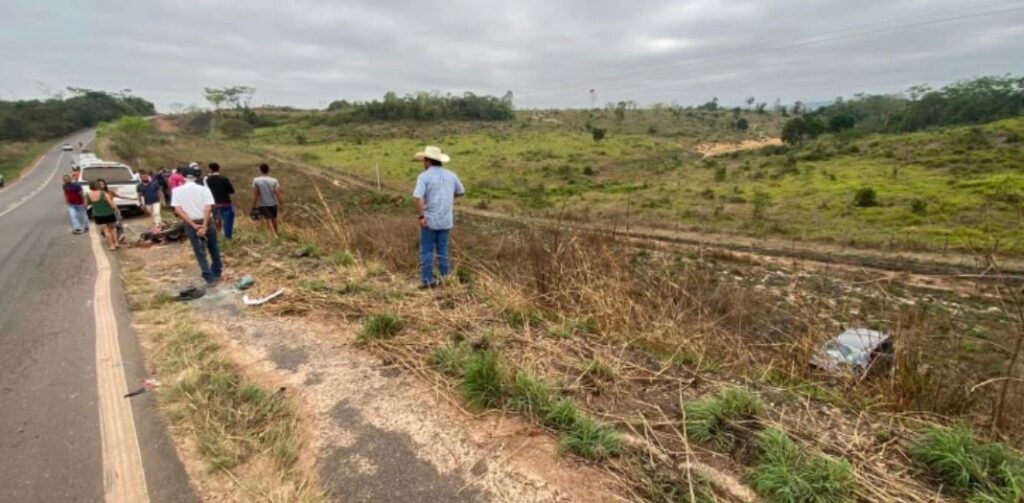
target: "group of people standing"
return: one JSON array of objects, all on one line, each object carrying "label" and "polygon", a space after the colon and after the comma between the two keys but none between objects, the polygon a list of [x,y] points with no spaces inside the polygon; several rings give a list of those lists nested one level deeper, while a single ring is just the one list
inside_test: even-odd
[{"label": "group of people standing", "polygon": [[[223,268],[217,240],[218,231],[223,232],[225,239],[231,240],[234,236],[235,206],[233,199],[235,189],[230,179],[222,174],[218,162],[208,163],[209,174],[202,178],[199,164],[194,162],[172,170],[163,168],[153,173],[142,171],[137,187],[138,205],[150,217],[155,228],[160,228],[163,222],[162,210],[169,205],[184,227],[204,279],[209,285],[219,281]],[[100,179],[90,183],[87,192],[79,182],[80,172],[76,167],[72,174],[63,176],[63,189],[70,216],[73,234],[81,234],[89,230],[88,216],[90,212],[94,222],[103,232],[110,250],[118,249],[118,226],[121,216],[116,200],[124,198],[109,190],[105,181]],[[277,236],[279,215],[283,200],[280,183],[269,175],[270,169],[267,164],[260,164],[259,175],[252,182],[253,193],[251,217],[262,219],[273,233]]]},{"label": "group of people standing", "polygon": [[[229,178],[221,174],[219,163],[211,162],[208,166],[210,174],[203,178],[198,163],[170,171],[165,168],[153,173],[143,172],[137,189],[140,206],[151,216],[154,227],[162,224],[162,206],[170,206],[183,224],[203,278],[210,285],[220,280],[223,268],[217,238],[218,230],[229,240],[233,239],[235,215],[234,188]],[[450,272],[449,235],[454,223],[454,199],[465,195],[465,189],[457,175],[443,166],[451,159],[436,146],[427,146],[424,150],[415,154],[414,159],[422,161],[424,169],[418,176],[413,193],[420,229],[420,289],[436,288]],[[73,232],[79,234],[88,230],[87,209],[91,210],[95,223],[103,228],[111,250],[117,250],[116,224],[121,215],[114,200],[118,197],[107,189],[104,180],[93,181],[87,194],[72,176],[66,175],[64,179],[64,193],[71,217]],[[260,164],[259,174],[252,182],[253,196],[250,216],[255,219],[262,219],[276,237],[278,231],[278,220],[283,202],[281,185],[270,173],[268,164]],[[434,277],[435,260],[441,277]]]}]

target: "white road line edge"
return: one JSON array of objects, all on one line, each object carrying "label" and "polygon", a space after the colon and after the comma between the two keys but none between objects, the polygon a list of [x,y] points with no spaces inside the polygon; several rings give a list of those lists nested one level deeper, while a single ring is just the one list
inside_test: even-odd
[{"label": "white road line edge", "polygon": [[131,404],[123,395],[128,391],[119,343],[117,321],[114,314],[111,290],[111,265],[101,242],[99,226],[93,226],[90,232],[91,248],[97,271],[93,301],[96,336],[96,368],[105,502],[110,503],[147,503],[149,498]]}]

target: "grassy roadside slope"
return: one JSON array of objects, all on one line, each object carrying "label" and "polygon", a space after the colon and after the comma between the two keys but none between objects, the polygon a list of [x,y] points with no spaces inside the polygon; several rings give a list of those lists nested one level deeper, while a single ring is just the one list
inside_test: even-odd
[{"label": "grassy roadside slope", "polygon": [[50,143],[26,142],[0,142],[0,174],[8,184],[16,180],[25,169],[29,168],[34,160],[45,151]]}]

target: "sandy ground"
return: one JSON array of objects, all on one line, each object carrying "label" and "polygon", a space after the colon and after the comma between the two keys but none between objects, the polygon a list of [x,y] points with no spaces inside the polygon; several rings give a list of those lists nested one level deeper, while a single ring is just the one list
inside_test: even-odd
[{"label": "sandy ground", "polygon": [[767,146],[778,146],[784,144],[780,138],[762,138],[755,140],[746,140],[736,143],[727,142],[713,143],[701,143],[696,146],[696,150],[706,158],[724,154],[732,152],[756,149]]},{"label": "sandy ground", "polygon": [[[308,423],[316,473],[330,501],[505,501],[528,502],[555,501],[621,501],[615,483],[604,471],[558,454],[555,439],[520,419],[495,413],[475,415],[465,411],[441,392],[441,387],[412,375],[354,343],[358,326],[331,324],[308,318],[274,318],[242,303],[242,295],[230,285],[246,271],[233,271],[228,265],[224,283],[208,292],[206,296],[190,303],[205,326],[250,377],[265,386],[284,387],[298,400]],[[156,248],[126,250],[130,259],[147,261],[146,274],[166,286],[168,294],[198,282],[198,271],[187,246],[172,245]]]}]

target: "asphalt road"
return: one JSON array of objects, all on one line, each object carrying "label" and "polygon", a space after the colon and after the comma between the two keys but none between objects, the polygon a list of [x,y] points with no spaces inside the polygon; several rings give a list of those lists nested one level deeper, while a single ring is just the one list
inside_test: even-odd
[{"label": "asphalt road", "polygon": [[[112,334],[117,344],[106,344],[103,350],[119,346],[120,358],[109,358],[117,374],[123,367],[124,381],[116,386],[137,387],[146,376],[139,345],[130,326],[130,316],[120,285],[116,254],[108,254],[111,282],[97,281],[100,266],[88,234],[73,235],[60,187],[62,175],[69,172],[72,153],[61,152],[59,141],[24,178],[0,190],[0,502],[119,501],[138,498],[117,497],[116,480],[121,469],[111,457],[112,428],[133,437],[128,459],[140,460],[145,482],[139,485],[151,502],[197,501],[156,409],[154,397],[148,393],[129,399],[104,392],[105,402],[125,411],[122,418],[101,417],[103,372],[97,380],[98,338],[100,333]],[[73,145],[93,139],[93,130],[67,138]],[[97,302],[101,287],[111,302]],[[131,403],[126,408],[117,399]]]}]

